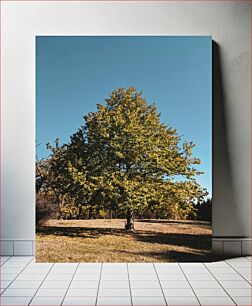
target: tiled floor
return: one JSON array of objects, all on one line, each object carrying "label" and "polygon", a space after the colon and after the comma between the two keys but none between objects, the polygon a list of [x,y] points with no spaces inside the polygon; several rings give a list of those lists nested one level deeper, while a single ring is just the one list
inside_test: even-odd
[{"label": "tiled floor", "polygon": [[132,305],[231,305],[251,305],[251,257],[242,257],[219,262],[209,263],[160,263],[154,264],[148,263],[144,264],[138,263],[63,263],[35,263],[34,257],[1,257],[1,290],[0,305],[123,305],[127,306]]}]

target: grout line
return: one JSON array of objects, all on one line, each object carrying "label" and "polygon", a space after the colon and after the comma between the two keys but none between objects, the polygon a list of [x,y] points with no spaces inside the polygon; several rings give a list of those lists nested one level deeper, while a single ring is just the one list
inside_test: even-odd
[{"label": "grout line", "polygon": [[[230,263],[226,261],[227,264],[233,269],[235,273],[239,274],[247,283],[249,283],[250,286],[252,286],[248,280],[244,277],[243,276],[240,272],[235,269],[231,264],[228,264]],[[249,274],[251,272],[250,270]]]},{"label": "grout line", "polygon": [[[28,262],[21,270],[16,276],[4,290],[0,295],[2,298],[2,294],[6,291],[5,290],[9,288],[9,287],[16,279],[25,269],[30,263],[33,259],[32,257],[30,261],[28,261]],[[12,257],[14,257],[13,255]]]},{"label": "grout line", "polygon": [[126,264],[128,277],[129,287],[130,293],[131,305],[133,305],[133,300],[131,286],[130,278],[129,271],[128,263]]},{"label": "grout line", "polygon": [[78,263],[76,268],[74,272],[73,271],[73,275],[70,281],[64,296],[62,301],[61,304],[62,306],[63,304],[63,303],[66,297],[68,291],[72,282],[78,268],[80,264],[81,263]]},{"label": "grout line", "polygon": [[156,273],[159,284],[164,298],[166,305],[168,305],[168,303],[165,296],[162,285],[161,286],[161,282],[159,278],[158,272],[157,272],[155,264],[153,262],[153,266]]},{"label": "grout line", "polygon": [[98,296],[99,292],[101,279],[103,267],[103,262],[101,265],[100,273],[100,277],[99,278],[97,292],[96,296],[95,305],[97,305],[98,300]]},{"label": "grout line", "polygon": [[237,304],[233,298],[226,290],[222,285],[220,282],[211,271],[205,264],[204,262],[203,264],[206,268],[211,274],[219,284],[221,287],[227,294],[235,304],[236,306]]},{"label": "grout line", "polygon": [[28,305],[32,304],[31,303],[38,291],[41,287],[46,278],[52,269],[54,265],[54,262],[53,264],[50,268],[48,272],[47,272],[45,276],[41,282],[41,283],[35,292],[31,300]]},{"label": "grout line", "polygon": [[199,303],[200,306],[201,304],[201,303],[199,299],[192,286],[183,269],[180,264],[179,262],[178,265],[180,268],[186,279],[189,284],[189,285],[193,292],[195,296]]}]

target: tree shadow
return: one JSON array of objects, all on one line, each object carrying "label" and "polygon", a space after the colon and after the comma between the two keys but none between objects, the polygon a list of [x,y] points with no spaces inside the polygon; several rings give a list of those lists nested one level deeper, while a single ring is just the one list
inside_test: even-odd
[{"label": "tree shadow", "polygon": [[51,226],[40,226],[36,228],[36,234],[43,235],[41,236],[50,235],[61,236],[85,238],[97,238],[104,235],[108,235],[123,236],[127,234],[127,233],[124,229],[106,228],[75,227],[71,227]]},{"label": "tree shadow", "polygon": [[182,251],[174,250],[164,251],[152,252],[148,251],[142,252],[135,252],[123,250],[117,250],[117,252],[122,253],[128,254],[134,256],[136,255],[146,257],[151,257],[157,259],[158,261],[169,262],[215,262],[231,258],[233,257],[225,257],[221,255],[216,255],[211,253],[213,252],[209,251],[207,252],[201,251],[197,252],[193,251]]},{"label": "tree shadow", "polygon": [[63,236],[75,238],[98,238],[101,236],[109,235],[118,236],[126,236],[128,235],[139,241],[147,243],[169,245],[186,247],[201,250],[205,249],[207,250],[211,250],[211,235],[178,234],[170,233],[163,233],[143,230],[135,231],[136,232],[125,231],[125,229],[103,228],[74,227],[68,227],[46,226],[41,226],[36,228],[36,233],[41,236],[53,235],[56,236]]},{"label": "tree shadow", "polygon": [[175,234],[171,233],[167,234],[163,233],[145,232],[140,234],[136,234],[135,236],[138,241],[150,243],[154,244],[158,244],[169,245],[185,247],[201,250],[205,249],[207,250],[211,250],[211,235],[205,235],[183,234]]},{"label": "tree shadow", "polygon": [[171,220],[153,219],[136,219],[133,221],[138,222],[150,223],[167,224],[175,224],[180,225],[178,224],[185,225],[192,225],[196,226],[200,225],[208,227],[212,226],[211,225],[211,223],[206,221],[199,221],[195,220],[191,221],[190,220],[186,221],[176,220]]}]

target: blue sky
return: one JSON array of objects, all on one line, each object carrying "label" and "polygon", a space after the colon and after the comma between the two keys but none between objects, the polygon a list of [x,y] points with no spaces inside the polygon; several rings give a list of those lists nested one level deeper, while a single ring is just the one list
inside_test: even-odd
[{"label": "blue sky", "polygon": [[212,113],[212,53],[212,41],[210,36],[147,36],[143,37],[131,36],[118,37],[80,36],[37,36],[36,41],[36,132],[37,154],[38,158],[46,157],[49,153],[46,149],[46,143],[53,143],[55,138],[59,138],[62,143],[68,142],[70,135],[78,129],[83,122],[83,115],[96,109],[96,103],[102,103],[111,91],[119,87],[127,87],[134,85],[150,103],[154,102],[161,115],[161,121],[168,124],[177,130],[184,140],[192,141],[197,145],[194,149],[195,156],[199,157],[203,163],[197,168],[205,173],[198,178],[199,183],[206,188],[211,195],[212,189],[211,183],[212,171],[212,133],[211,119]]}]

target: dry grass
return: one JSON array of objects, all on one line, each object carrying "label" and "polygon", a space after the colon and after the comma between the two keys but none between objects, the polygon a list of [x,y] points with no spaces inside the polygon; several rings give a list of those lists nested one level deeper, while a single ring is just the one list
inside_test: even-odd
[{"label": "dry grass", "polygon": [[41,226],[37,227],[37,239],[36,260],[39,262],[157,262],[186,261],[210,261],[214,260],[211,253],[211,227],[208,222],[190,221],[156,220],[135,220],[135,232],[127,232],[124,230],[125,220],[120,219],[106,220],[72,220],[66,221],[50,220],[46,222]]}]

